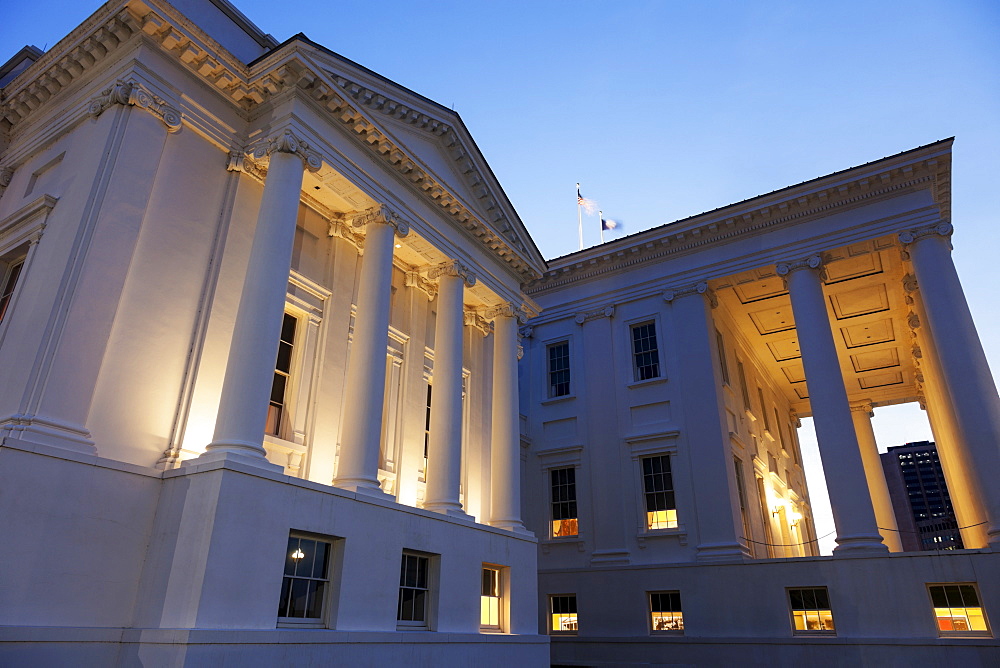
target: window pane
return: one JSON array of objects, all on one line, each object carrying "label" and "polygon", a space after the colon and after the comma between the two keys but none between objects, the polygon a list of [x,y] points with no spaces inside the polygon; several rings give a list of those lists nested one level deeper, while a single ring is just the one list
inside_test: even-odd
[{"label": "window pane", "polygon": [[290,598],[291,587],[292,579],[288,577],[283,578],[281,593],[279,598],[278,615],[280,617],[288,617],[288,609]]},{"label": "window pane", "polygon": [[288,617],[304,617],[307,609],[308,579],[292,579],[291,595],[291,599]]}]

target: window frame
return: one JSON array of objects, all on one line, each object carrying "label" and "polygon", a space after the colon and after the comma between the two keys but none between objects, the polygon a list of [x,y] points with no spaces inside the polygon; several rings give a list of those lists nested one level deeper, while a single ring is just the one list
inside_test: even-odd
[{"label": "window frame", "polygon": [[[983,638],[993,637],[992,630],[976,581],[963,581],[961,582],[949,582],[927,583],[926,588],[933,618],[935,628],[939,637],[944,638],[962,637],[967,638]],[[948,587],[958,588],[959,596],[963,598],[962,603],[966,603],[964,595],[961,591],[961,587],[970,587],[977,600],[978,606],[965,605],[960,608],[954,608],[949,605],[948,610],[961,610],[978,609],[985,629],[979,630],[974,629],[962,630],[946,630],[941,628],[940,621],[943,618],[938,615],[937,610],[942,609],[935,605],[935,598],[933,589],[938,588],[944,589]],[[941,591],[946,597],[946,602],[951,602],[947,600],[947,592]],[[955,615],[950,615],[951,620],[955,620]],[[968,613],[964,618],[969,619]]]},{"label": "window frame", "polygon": [[[680,523],[677,511],[676,488],[673,479],[673,464],[671,460],[672,452],[647,453],[638,457],[643,516],[643,528],[646,533],[673,532],[680,530]],[[666,474],[670,484],[668,489],[647,491],[647,476],[664,475],[664,471],[647,473],[646,468],[646,462],[661,458],[667,465]],[[667,508],[660,510],[650,510],[649,501],[650,494],[669,494],[673,501],[672,508]],[[673,526],[651,526],[650,514],[656,512],[667,512],[666,523],[672,522]],[[674,518],[670,520],[669,513],[672,509]]]},{"label": "window frame", "polygon": [[[547,608],[548,618],[547,628],[550,635],[573,636],[578,635],[579,627],[579,619],[577,603],[577,595],[574,593],[564,593],[562,594],[550,594],[548,597],[548,604]],[[555,615],[572,615],[573,621],[576,627],[572,629],[555,629]],[[567,608],[571,607],[573,611],[555,612],[555,603],[557,599],[565,599]]]},{"label": "window frame", "polygon": [[[632,369],[632,383],[646,383],[665,379],[663,364],[660,353],[661,342],[659,332],[661,328],[656,317],[636,320],[628,323],[629,338],[628,338],[630,365]],[[637,362],[637,356],[648,354],[652,352],[648,350],[637,352],[635,332],[639,327],[652,326],[655,345],[651,351],[655,354],[656,374],[646,377],[641,377],[640,368]]]},{"label": "window frame", "polygon": [[[283,313],[282,324],[268,404],[268,415],[265,427],[265,434],[278,439],[289,441],[293,440],[288,433],[292,418],[296,394],[295,382],[298,378],[298,358],[301,352],[302,334],[302,318],[296,313],[286,308]],[[284,377],[284,389],[282,393],[282,403],[277,408],[277,421],[273,431],[269,431],[271,424],[272,410],[275,406],[274,391],[278,376]],[[287,371],[281,368],[282,349],[286,344],[288,348]],[[285,330],[288,322],[292,322],[292,337],[290,341],[286,340]]]},{"label": "window frame", "polygon": [[716,327],[715,329],[717,353],[720,365],[720,372],[723,385],[731,388],[732,386],[726,347],[724,335],[721,330]]},{"label": "window frame", "polygon": [[[398,630],[405,630],[428,631],[433,630],[432,617],[434,606],[433,596],[436,589],[436,555],[415,550],[405,549],[401,551],[400,574],[400,583],[398,588],[396,625]],[[404,589],[424,592],[423,603],[423,620],[402,620],[403,594]],[[404,578],[406,574],[406,561],[407,557],[423,560],[424,568],[424,587],[419,586],[419,575],[417,581],[417,585],[404,585]]]},{"label": "window frame", "polygon": [[[503,633],[505,628],[506,598],[507,593],[506,589],[508,578],[506,573],[507,569],[500,565],[488,563],[482,563],[480,633]],[[497,624],[483,623],[483,606],[487,597],[497,599]],[[496,595],[491,595],[486,594],[486,583],[485,576],[487,571],[493,571],[496,575],[495,589]]]},{"label": "window frame", "polygon": [[[549,538],[557,540],[564,539],[578,539],[580,534],[579,525],[579,508],[577,494],[576,472],[578,467],[572,465],[555,467],[547,470],[549,482],[549,511],[548,534]],[[555,477],[559,472],[572,472],[572,480],[567,483],[559,483],[563,487],[569,487],[572,491],[572,498],[566,499],[556,499],[556,488],[557,484]],[[555,528],[555,522],[571,521],[575,521],[575,533],[557,534]],[[568,505],[572,504],[574,512],[572,517],[556,517],[557,513],[556,510],[558,505]]]},{"label": "window frame", "polygon": [[[788,606],[791,628],[793,636],[836,636],[836,624],[828,588],[824,586],[815,586],[811,587],[786,587],[786,599]],[[828,612],[830,622],[833,628],[827,629],[797,629],[795,613],[797,612]],[[792,592],[812,592],[817,608],[795,608],[792,599]],[[816,591],[822,591],[828,607],[819,607],[819,601],[815,599]],[[821,615],[817,615],[821,624],[823,619]]]},{"label": "window frame", "polygon": [[[647,619],[649,623],[649,631],[651,635],[684,635],[684,623],[681,596],[679,590],[657,590],[647,592]],[[654,610],[653,596],[676,596],[678,610],[665,611],[661,610]],[[673,617],[674,614],[678,615],[679,627],[671,628],[656,628],[655,615],[664,612],[670,612]]]},{"label": "window frame", "polygon": [[[326,545],[326,554],[325,577],[287,575],[287,562],[282,574],[281,592],[279,596],[279,607],[276,625],[279,628],[327,628],[332,618],[332,592],[335,585],[332,574],[337,568],[339,552],[338,545],[340,538],[292,530],[289,531],[286,552],[291,549],[293,541],[299,541],[295,544],[296,550],[302,550],[302,540]],[[280,615],[282,599],[286,596],[285,580],[305,580],[325,583],[323,592],[319,594],[320,614],[316,617],[293,617]],[[286,613],[292,600],[288,600],[285,606]],[[296,570],[300,562],[295,562]]]},{"label": "window frame", "polygon": [[[564,399],[573,396],[572,345],[569,337],[545,343],[545,349],[546,353],[545,358],[546,369],[545,374],[545,381],[546,389],[544,393],[545,399],[552,400]],[[566,350],[565,357],[565,369],[552,370],[552,350],[565,345]],[[566,391],[559,394],[553,393],[553,385],[552,378],[555,373],[566,373],[565,383]]]}]

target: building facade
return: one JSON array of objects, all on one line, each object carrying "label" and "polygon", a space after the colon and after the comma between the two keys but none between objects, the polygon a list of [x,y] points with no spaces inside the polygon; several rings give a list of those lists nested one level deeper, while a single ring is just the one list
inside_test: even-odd
[{"label": "building facade", "polygon": [[[996,662],[1000,649],[979,612],[1000,607],[997,573],[999,401],[950,256],[950,139],[551,260],[545,275],[525,288],[543,309],[522,331],[525,338],[521,394],[528,448],[526,522],[539,538],[539,624],[550,631],[555,664],[834,665],[935,665]],[[919,401],[925,405],[949,482],[966,549],[943,558],[904,551],[870,421],[874,407]],[[803,415],[813,418],[835,522],[837,546],[832,557],[819,556],[795,429]],[[975,610],[962,619],[938,599],[963,587]]]},{"label": "building facade", "polygon": [[2,570],[19,575],[0,587],[0,663],[7,665],[132,665],[307,664],[333,659],[347,664],[482,665],[495,660],[543,666],[549,642],[536,628],[536,541],[520,521],[516,327],[535,309],[520,286],[543,272],[544,263],[457,114],[298,36],[278,45],[224,0],[109,2],[46,53],[26,48],[5,67],[0,112],[0,275],[4,286],[0,325],[0,525]]},{"label": "building facade", "polygon": [[959,525],[955,516],[943,470],[934,443],[925,441],[891,447],[880,456],[898,527],[903,551],[962,549],[963,545]]},{"label": "building facade", "polygon": [[[950,139],[545,262],[457,114],[298,35],[278,44],[224,0],[112,0],[46,53],[27,47],[0,69],[0,541],[0,609],[0,665],[484,665],[815,664],[990,665],[1000,648],[991,628],[1000,613],[1000,402],[950,257]],[[874,407],[916,400],[927,408],[966,549],[928,555],[903,550],[869,419]],[[834,557],[820,556],[796,429],[803,415],[815,422],[838,534]]]}]

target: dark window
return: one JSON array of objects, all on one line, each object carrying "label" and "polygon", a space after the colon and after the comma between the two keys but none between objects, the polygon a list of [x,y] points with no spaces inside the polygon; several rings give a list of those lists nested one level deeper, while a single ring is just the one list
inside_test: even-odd
[{"label": "dark window", "polygon": [[292,362],[292,353],[298,318],[285,312],[282,324],[281,334],[277,356],[265,431],[269,434],[280,436],[283,428],[283,419],[285,418],[290,384],[290,373]]},{"label": "dark window", "polygon": [[317,621],[322,619],[324,602],[329,581],[329,568],[331,548],[331,542],[293,535],[289,536],[285,559],[284,576],[278,610],[279,621],[297,621],[308,620]]},{"label": "dark window", "polygon": [[401,562],[400,583],[397,620],[407,626],[427,626],[427,603],[429,589],[428,580],[428,570],[429,558],[425,556],[403,552]]},{"label": "dark window", "polygon": [[632,326],[632,338],[634,369],[634,377],[636,381],[641,381],[656,378],[660,375],[655,323],[650,322]]},{"label": "dark window", "polygon": [[23,268],[25,258],[21,256],[10,262],[4,268],[4,263],[0,260],[0,322],[2,322],[10,303],[21,272]]},{"label": "dark window", "polygon": [[548,346],[548,372],[549,398],[570,395],[570,375],[569,342],[562,342]]}]

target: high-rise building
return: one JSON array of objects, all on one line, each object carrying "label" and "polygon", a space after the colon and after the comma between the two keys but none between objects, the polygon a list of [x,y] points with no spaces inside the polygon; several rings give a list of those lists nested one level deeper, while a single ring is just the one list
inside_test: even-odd
[{"label": "high-rise building", "polygon": [[961,535],[936,447],[933,442],[921,441],[888,448],[887,452],[880,455],[904,551],[959,549],[963,547]]}]

